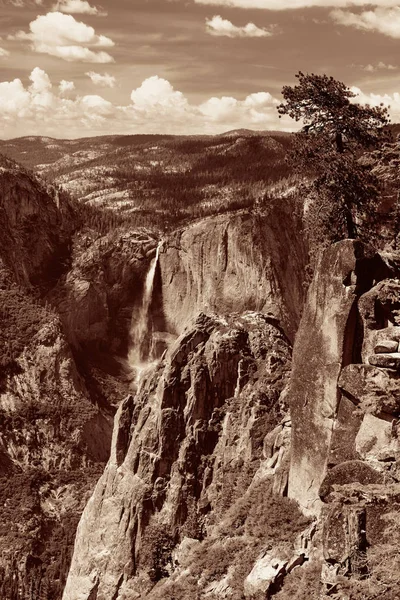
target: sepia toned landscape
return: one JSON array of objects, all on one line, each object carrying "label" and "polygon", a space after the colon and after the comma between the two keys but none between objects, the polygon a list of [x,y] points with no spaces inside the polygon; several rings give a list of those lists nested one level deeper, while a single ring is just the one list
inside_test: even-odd
[{"label": "sepia toned landscape", "polygon": [[393,1],[270,0],[149,0],[106,2],[101,6],[82,0],[2,0],[0,22],[0,600],[395,600],[400,597],[400,118],[397,47],[400,36],[400,9]]}]

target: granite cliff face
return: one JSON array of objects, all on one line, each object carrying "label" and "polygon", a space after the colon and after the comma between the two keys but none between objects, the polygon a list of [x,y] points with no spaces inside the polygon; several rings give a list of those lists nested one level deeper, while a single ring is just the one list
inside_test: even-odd
[{"label": "granite cliff face", "polygon": [[73,238],[71,250],[71,265],[67,272],[61,279],[52,294],[52,298],[61,316],[70,340],[76,348],[106,349],[109,354],[126,354],[129,343],[129,333],[131,320],[140,305],[146,273],[158,242],[154,234],[143,231],[116,231],[106,235],[100,235],[90,230],[77,233]]},{"label": "granite cliff face", "polygon": [[73,226],[72,212],[70,206],[60,194],[11,161],[0,157],[0,220],[1,232],[0,247],[1,257],[7,267],[13,272],[17,282],[25,286],[54,284],[65,266],[64,261],[68,261],[70,240]]},{"label": "granite cliff face", "polygon": [[[397,425],[400,403],[397,390],[400,364],[400,286],[397,262],[354,240],[346,240],[327,248],[317,265],[295,339],[292,364],[289,339],[276,316],[257,313],[200,317],[184,331],[155,368],[146,374],[136,395],[128,397],[118,410],[114,428],[111,457],[80,522],[64,600],[160,598],[241,598],[266,597],[287,598],[293,588],[298,597],[319,598],[356,590],[363,597],[377,597],[389,588],[381,567],[384,556],[393,567],[396,563],[395,546],[390,546],[388,537],[396,531],[400,503],[398,466],[399,452]],[[168,279],[173,289],[164,289],[169,259],[190,297],[201,279],[192,259],[184,262],[179,249],[164,244],[160,254],[160,276],[164,315],[168,316],[168,297],[174,297],[173,276]],[[234,228],[234,236],[247,219],[241,216],[228,225],[222,218],[212,222],[209,240],[203,222],[192,228],[217,252],[221,252],[220,225]],[[234,297],[239,287],[230,282],[220,287],[220,306],[228,307],[226,296]],[[198,303],[213,291],[212,283]],[[206,270],[219,269],[217,260]],[[193,248],[202,247],[195,235]],[[255,528],[254,514],[259,515]]]},{"label": "granite cliff face", "polygon": [[[285,414],[285,404],[280,402],[280,394],[286,381],[290,362],[290,344],[275,320],[255,312],[221,318],[200,315],[192,326],[184,331],[155,370],[145,376],[135,397],[129,396],[121,405],[116,416],[110,460],[83,515],[78,529],[73,560],[64,595],[64,600],[144,598],[158,580],[174,570],[170,553],[182,543],[193,543],[204,538],[206,532],[237,499],[237,494],[246,492],[254,479],[260,484],[268,481],[282,492],[286,487],[285,454],[288,438],[280,421]],[[265,436],[276,427],[274,435]]]},{"label": "granite cliff face", "polygon": [[[0,503],[4,509],[0,524],[0,596],[6,600],[61,600],[88,600],[156,600],[286,598],[353,597],[394,599],[399,592],[381,565],[400,566],[389,537],[399,535],[398,515],[400,507],[399,471],[400,273],[396,256],[382,255],[358,241],[346,240],[329,247],[319,260],[306,298],[304,283],[308,258],[301,217],[292,198],[273,202],[267,211],[238,211],[200,220],[163,237],[145,230],[116,230],[106,234],[78,225],[67,199],[6,160],[0,174],[0,223],[5,233],[0,242],[0,297],[2,357],[0,383]],[[128,363],[140,331],[146,332],[144,361],[139,366]],[[77,521],[85,506],[77,532],[71,566],[70,559]]]},{"label": "granite cliff face", "polygon": [[[301,234],[301,220],[291,200],[272,204],[268,214],[235,213],[201,220],[161,240],[154,270],[153,298],[149,306],[148,333],[158,342],[179,335],[155,369],[145,375],[135,396],[129,396],[121,406],[116,417],[110,461],[83,515],[77,536],[74,556],[64,598],[143,598],[159,579],[169,573],[172,549],[177,552],[187,538],[204,539],[207,528],[219,526],[225,509],[234,505],[237,500],[235,486],[250,497],[252,488],[265,485],[267,492],[286,494],[290,429],[284,397],[280,400],[290,363],[290,340],[297,328],[304,300],[304,277],[307,260],[307,245]],[[273,574],[266,584],[272,583],[277,573]],[[253,548],[250,561],[256,562]],[[259,539],[255,547],[262,550]]]},{"label": "granite cliff face", "polygon": [[398,350],[400,294],[399,272],[395,263],[357,241],[347,240],[334,245],[323,254],[310,289],[293,351],[293,367],[288,395],[292,419],[291,461],[289,476],[289,496],[297,501],[306,513],[318,516],[322,533],[321,547],[323,555],[322,580],[328,592],[335,593],[343,575],[365,580],[371,576],[370,590],[380,591],[375,574],[377,555],[386,553],[387,564],[394,564],[386,532],[390,521],[394,535],[399,509],[399,487],[398,462],[400,455],[397,428],[399,415],[398,390],[400,355]]},{"label": "granite cliff face", "polygon": [[[283,492],[287,484],[287,449],[290,426],[280,394],[286,381],[290,355],[289,339],[297,325],[303,299],[302,279],[306,256],[305,243],[299,235],[291,268],[276,230],[284,217],[292,238],[300,222],[287,205],[273,207],[269,215],[255,216],[241,212],[201,221],[185,231],[173,233],[160,243],[155,234],[147,231],[117,231],[104,235],[79,225],[67,198],[6,159],[2,164],[0,196],[2,227],[0,289],[3,352],[0,394],[1,441],[0,446],[1,503],[5,508],[1,528],[0,595],[6,600],[58,599],[64,583],[77,519],[110,452],[113,413],[133,382],[128,358],[146,283],[146,274],[160,246],[146,322],[159,358],[170,341],[180,336],[154,372],[145,377],[139,391],[119,407],[110,462],[94,494],[105,484],[104,501],[110,510],[101,527],[113,541],[100,566],[82,570],[83,591],[90,588],[93,577],[99,593],[129,589],[140,575],[146,593],[169,567],[170,557],[157,557],[158,518],[166,525],[167,543],[176,548],[187,539],[201,539],[208,524],[233,503],[239,489],[246,492],[262,462],[265,468],[253,483]],[[77,561],[72,568],[69,586],[77,593],[75,572]],[[223,315],[196,318],[204,308]],[[204,259],[209,252],[218,255],[218,265]],[[86,525],[88,539],[102,543]],[[89,548],[85,559],[90,567],[94,561]],[[134,499],[124,493],[133,484]],[[263,449],[263,439],[269,430],[272,434]],[[88,513],[89,523],[95,528],[95,518]],[[245,312],[249,307],[267,314]],[[242,242],[251,234],[251,247]],[[127,474],[119,485],[120,470]],[[192,329],[184,329],[192,318]],[[117,497],[110,493],[111,482]],[[128,529],[121,531],[120,520]]]},{"label": "granite cliff face", "polygon": [[180,333],[185,325],[201,311],[220,314],[253,310],[272,314],[280,321],[287,335],[292,340],[297,329],[304,300],[304,272],[308,262],[307,247],[302,230],[301,218],[297,213],[296,204],[291,200],[283,199],[274,203],[267,214],[242,213],[208,218],[176,232],[167,239],[160,252],[160,269],[162,281],[162,295],[164,315],[167,328]]},{"label": "granite cliff face", "polygon": [[[292,456],[290,476],[289,494],[298,500],[305,510],[317,514],[319,503],[318,490],[326,471],[327,465],[330,460],[331,444],[340,403],[340,395],[337,383],[342,368],[361,359],[361,343],[364,335],[357,306],[358,298],[377,281],[388,274],[389,269],[376,253],[359,242],[349,240],[331,246],[322,256],[308,293],[308,297],[296,339],[290,393],[294,426],[292,442]],[[341,451],[346,456],[348,447]],[[343,440],[338,442],[340,451]],[[339,438],[346,435],[341,431]]]}]

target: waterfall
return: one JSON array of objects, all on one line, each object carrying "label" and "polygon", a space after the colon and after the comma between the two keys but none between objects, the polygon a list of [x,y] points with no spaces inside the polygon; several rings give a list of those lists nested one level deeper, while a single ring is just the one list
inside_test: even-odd
[{"label": "waterfall", "polygon": [[140,371],[146,364],[150,362],[148,337],[149,333],[149,313],[153,294],[154,282],[159,256],[160,244],[158,244],[155,256],[151,261],[145,282],[143,293],[142,302],[137,315],[132,321],[130,332],[131,346],[128,356],[129,364],[135,369]]}]

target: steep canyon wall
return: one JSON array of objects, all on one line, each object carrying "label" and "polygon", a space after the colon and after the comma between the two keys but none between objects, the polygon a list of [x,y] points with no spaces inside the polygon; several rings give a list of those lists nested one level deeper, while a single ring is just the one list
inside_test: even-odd
[{"label": "steep canyon wall", "polygon": [[172,331],[181,333],[183,327],[201,311],[220,314],[253,310],[272,314],[279,320],[287,335],[292,340],[297,329],[304,301],[304,290],[305,268],[308,262],[307,246],[302,229],[301,217],[297,213],[295,201],[283,199],[274,202],[267,214],[240,213],[223,215],[203,220],[180,230],[168,237],[160,253],[160,264],[163,307],[166,325]]},{"label": "steep canyon wall", "polygon": [[162,241],[154,281],[154,296],[150,308],[150,328],[164,330],[179,336],[157,367],[144,376],[136,396],[129,396],[121,406],[116,417],[111,458],[81,519],[64,600],[143,598],[166,572],[170,560],[153,559],[159,544],[177,548],[187,536],[202,539],[209,520],[218,521],[235,497],[235,485],[245,493],[258,471],[257,481],[270,481],[275,491],[282,494],[287,488],[288,444],[290,428],[284,399],[280,400],[290,366],[290,344],[299,322],[305,295],[304,284],[308,248],[302,234],[301,220],[289,200],[274,204],[268,214],[235,213],[205,219],[172,234]]}]

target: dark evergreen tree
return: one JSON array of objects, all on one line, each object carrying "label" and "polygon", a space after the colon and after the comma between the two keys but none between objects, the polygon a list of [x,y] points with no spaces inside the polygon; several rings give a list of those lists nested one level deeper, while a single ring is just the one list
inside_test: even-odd
[{"label": "dark evergreen tree", "polygon": [[278,107],[279,116],[287,115],[303,124],[302,128],[294,137],[294,148],[289,154],[289,162],[297,172],[313,181],[308,186],[308,190],[316,199],[312,205],[314,210],[314,220],[331,232],[332,241],[345,237],[355,238],[357,234],[356,221],[362,219],[366,213],[370,219],[379,193],[379,181],[369,165],[359,159],[363,152],[377,147],[388,139],[388,109],[382,106],[377,107],[361,106],[353,101],[356,95],[345,84],[325,75],[307,74],[300,72],[296,75],[299,84],[292,86],[284,86],[282,93],[284,100]]}]

